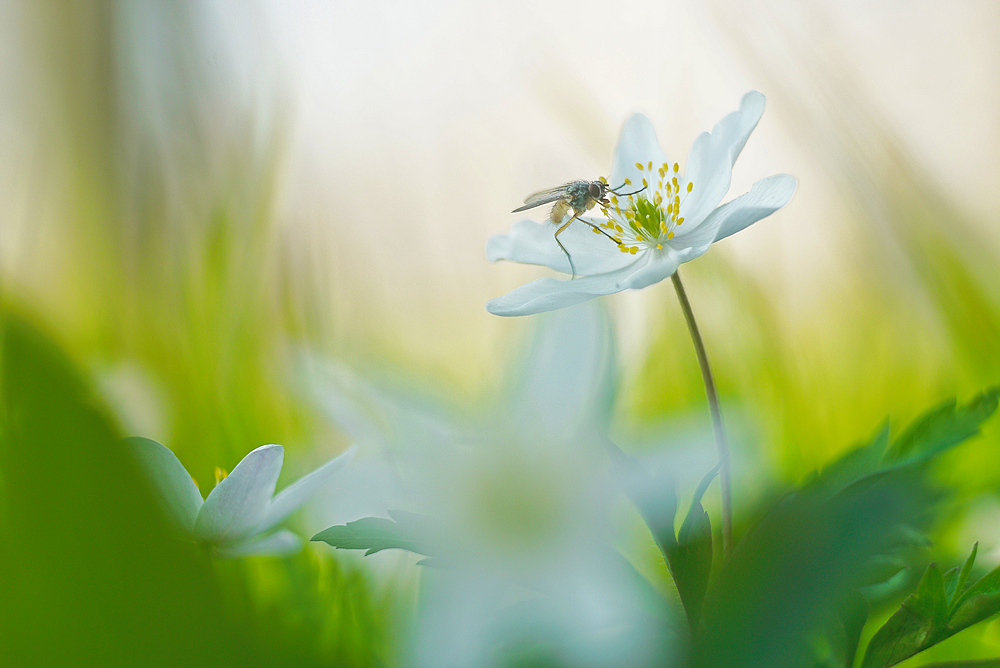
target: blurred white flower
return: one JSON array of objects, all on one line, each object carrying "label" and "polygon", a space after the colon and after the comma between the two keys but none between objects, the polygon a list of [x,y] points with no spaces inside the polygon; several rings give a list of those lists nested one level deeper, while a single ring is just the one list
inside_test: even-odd
[{"label": "blurred white flower", "polygon": [[[609,511],[620,495],[610,473],[604,444],[615,396],[616,363],[607,313],[595,305],[583,305],[542,319],[527,356],[514,366],[512,384],[479,415],[430,401],[426,395],[392,392],[372,386],[335,363],[309,357],[309,384],[320,405],[365,448],[379,451],[389,463],[383,469],[395,483],[390,509],[420,513],[420,517],[392,512],[392,517],[426,527],[417,534],[433,553],[421,577],[421,608],[414,665],[496,665],[499,639],[550,642],[570,665],[645,665],[662,656],[663,639],[648,621],[667,614],[664,602],[613,547],[615,536]],[[384,489],[385,479],[364,486]],[[341,522],[359,518],[339,516]]]},{"label": "blurred white flower", "polygon": [[[783,207],[793,195],[797,181],[789,175],[774,175],[756,182],[749,192],[719,207],[731,184],[732,167],[763,112],[765,97],[754,90],[743,96],[739,110],[729,114],[708,133],[702,133],[693,144],[683,176],[676,162],[672,166],[660,147],[649,119],[637,113],[624,124],[616,150],[609,185],[642,191],[622,198],[611,194],[608,207],[601,206],[603,217],[582,216],[620,241],[619,245],[585,224],[570,225],[559,237],[573,257],[577,279],[563,280],[547,277],[533,281],[487,303],[487,311],[500,316],[521,316],[563,308],[602,295],[649,286],[671,276],[681,264],[701,256],[714,243],[741,230]],[[485,248],[490,261],[505,260],[541,265],[571,274],[570,262],[552,237],[556,227],[550,220],[542,224],[523,219],[512,226],[510,234],[493,236]]]},{"label": "blurred white flower", "polygon": [[301,548],[301,538],[287,529],[264,535],[307,501],[353,458],[357,448],[353,447],[275,495],[274,491],[283,461],[283,446],[273,444],[260,446],[244,457],[230,474],[220,481],[204,501],[193,479],[171,450],[156,441],[139,437],[125,439],[150,479],[168,515],[182,532],[197,542],[209,546],[215,556],[232,557],[255,555],[282,555],[294,553]]}]

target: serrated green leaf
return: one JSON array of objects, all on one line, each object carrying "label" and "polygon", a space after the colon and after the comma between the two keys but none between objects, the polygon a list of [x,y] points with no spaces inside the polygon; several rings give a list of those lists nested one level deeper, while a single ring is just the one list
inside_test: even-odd
[{"label": "serrated green leaf", "polygon": [[948,620],[947,601],[943,576],[935,564],[930,564],[924,574],[915,593],[906,598],[897,612],[878,630],[869,643],[862,666],[866,668],[888,668],[931,646],[949,635],[945,630]]},{"label": "serrated green leaf", "polygon": [[877,431],[868,444],[855,448],[827,467],[820,473],[810,486],[815,489],[823,489],[832,494],[845,488],[856,481],[869,475],[878,470],[889,442],[889,426],[887,420]]},{"label": "serrated green leaf", "polygon": [[966,582],[974,564],[978,548],[978,541],[973,546],[971,553],[962,567],[957,577],[953,591],[948,592],[949,596],[949,611],[953,612],[956,608],[964,591]]},{"label": "serrated green leaf", "polygon": [[361,519],[342,525],[332,526],[314,535],[311,540],[325,542],[338,549],[366,549],[365,556],[387,549],[403,549],[426,556],[434,556],[427,537],[421,529],[422,522],[413,522],[414,518],[427,519],[408,513],[393,512],[393,519],[370,517]]},{"label": "serrated green leaf", "polygon": [[715,668],[721,666],[753,666],[757,668],[779,668],[810,665],[815,659],[814,631],[831,622],[831,612],[839,609],[850,592],[858,588],[861,568],[877,555],[883,554],[897,540],[898,526],[918,523],[931,498],[918,476],[898,475],[884,477],[875,485],[852,486],[831,497],[825,489],[800,489],[785,495],[744,533],[743,537],[713,577],[703,603],[701,619],[688,656],[690,668]]},{"label": "serrated green leaf", "polygon": [[963,600],[957,607],[949,621],[950,635],[988,618],[1000,611],[1000,592],[979,594]]},{"label": "serrated green leaf", "polygon": [[915,599],[910,605],[910,609],[926,617],[932,621],[935,628],[942,628],[947,621],[947,598],[945,594],[943,575],[934,563],[928,566],[917,588]]},{"label": "serrated green leaf", "polygon": [[994,387],[984,392],[965,405],[957,406],[955,400],[947,401],[922,416],[897,438],[886,452],[883,462],[887,465],[909,464],[925,460],[979,433],[980,424],[996,410],[1000,393],[1000,387]]},{"label": "serrated green leaf", "polygon": [[964,592],[959,593],[954,605],[956,613],[961,606],[966,602],[977,596],[996,594],[1000,594],[1000,565],[981,578]]},{"label": "serrated green leaf", "polygon": [[695,492],[690,509],[678,533],[676,544],[667,551],[667,557],[673,578],[692,629],[697,629],[701,608],[711,573],[713,553],[711,524],[709,516],[701,504],[701,500],[721,466],[721,462],[704,476]]},{"label": "serrated green leaf", "polygon": [[954,593],[957,587],[958,579],[961,569],[960,567],[955,567],[944,573],[944,581],[946,596],[949,602],[949,606],[952,606],[955,597]]},{"label": "serrated green leaf", "polygon": [[971,586],[964,592],[956,592],[956,597],[952,607],[954,611],[949,622],[949,629],[954,633],[985,619],[1000,611],[1000,567],[997,567]]},{"label": "serrated green leaf", "polygon": [[1000,567],[995,569],[964,591],[965,584],[973,567],[978,547],[976,543],[961,569],[951,569],[940,581],[940,591],[935,574],[937,570],[932,563],[920,582],[917,592],[906,599],[897,613],[872,637],[862,668],[886,668],[928,648],[963,630],[1000,612]]},{"label": "serrated green leaf", "polygon": [[954,399],[935,407],[916,420],[890,445],[888,423],[883,424],[869,444],[856,448],[825,468],[807,487],[822,491],[834,494],[865,479],[873,482],[890,471],[921,463],[979,433],[980,424],[996,411],[1000,390],[999,386],[984,392],[966,404],[959,406]]},{"label": "serrated green leaf", "polygon": [[995,659],[991,659],[959,661],[949,661],[925,665],[920,668],[1000,668],[1000,658]]}]

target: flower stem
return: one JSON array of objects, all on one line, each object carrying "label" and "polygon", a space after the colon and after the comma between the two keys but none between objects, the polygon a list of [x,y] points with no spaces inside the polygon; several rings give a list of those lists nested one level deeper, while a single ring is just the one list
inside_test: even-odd
[{"label": "flower stem", "polygon": [[689,301],[678,271],[675,271],[671,278],[680,303],[695,349],[702,374],[708,400],[717,445],[718,455],[721,462],[720,475],[720,483],[722,502],[722,520],[723,550],[724,557],[727,561],[732,549],[732,509],[729,452],[723,427],[718,397],[707,354]]}]

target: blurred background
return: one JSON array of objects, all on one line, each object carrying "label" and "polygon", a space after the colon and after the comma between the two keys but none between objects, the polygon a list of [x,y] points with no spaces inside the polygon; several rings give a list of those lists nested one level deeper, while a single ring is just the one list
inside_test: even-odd
[{"label": "blurred background", "polygon": [[[507,230],[524,195],[567,181],[607,174],[620,124],[635,110],[651,117],[668,157],[683,164],[693,139],[733,109],[749,88],[765,93],[768,107],[735,167],[730,199],[766,175],[792,173],[800,185],[790,205],[681,269],[708,347],[734,441],[736,510],[804,477],[889,421],[897,430],[926,408],[951,396],[967,398],[1000,380],[1000,188],[1000,5],[990,0],[882,2],[527,2],[147,2],[0,1],[0,293],[9,311],[31,321],[67,355],[114,435],[145,435],[169,446],[199,482],[262,443],[282,443],[288,452],[279,488],[344,450],[353,438],[304,398],[297,374],[304,347],[372,375],[417,387],[426,400],[477,412],[505,386],[507,369],[534,327],[532,319],[500,319],[485,312],[484,302],[544,273],[544,268],[489,263],[482,252],[487,237]],[[395,665],[403,653],[417,579],[413,560],[399,560],[389,578],[323,545],[290,560],[254,560],[214,567],[220,607],[239,602],[270,627],[274,657],[299,647],[301,664]],[[618,378],[611,434],[634,452],[667,450],[708,431],[704,389],[672,287],[666,284],[604,299],[616,337]],[[955,493],[924,559],[960,560],[977,539],[983,565],[1000,563],[1000,428],[988,424],[985,435],[943,459],[934,474]],[[951,641],[961,657],[1000,651],[1000,626],[994,623]],[[115,475],[85,460],[81,470],[117,493]],[[621,540],[648,557],[656,548],[640,531]],[[15,471],[0,471],[0,489],[14,484]]]}]

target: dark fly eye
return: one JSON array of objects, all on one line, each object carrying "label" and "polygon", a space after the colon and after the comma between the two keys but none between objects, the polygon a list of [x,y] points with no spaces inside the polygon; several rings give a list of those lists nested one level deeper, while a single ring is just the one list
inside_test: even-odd
[{"label": "dark fly eye", "polygon": [[603,190],[604,190],[598,182],[591,182],[589,185],[589,194],[592,198],[597,199],[601,199],[603,196]]}]

